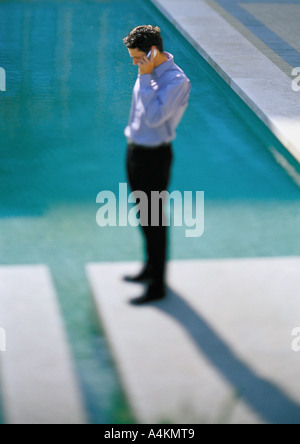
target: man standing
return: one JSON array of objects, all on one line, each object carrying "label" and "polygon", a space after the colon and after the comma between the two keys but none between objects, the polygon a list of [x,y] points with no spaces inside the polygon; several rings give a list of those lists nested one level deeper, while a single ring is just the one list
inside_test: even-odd
[{"label": "man standing", "polygon": [[141,304],[164,298],[166,291],[167,229],[164,219],[163,204],[160,209],[159,223],[151,226],[151,191],[163,192],[167,190],[170,178],[170,171],[173,159],[172,142],[176,136],[176,129],[187,107],[191,88],[190,82],[184,73],[175,63],[172,55],[164,51],[160,28],[149,25],[135,27],[123,41],[127,47],[134,64],[138,66],[138,77],[133,92],[132,104],[129,123],[125,130],[125,135],[128,141],[127,158],[127,171],[129,183],[133,191],[143,191],[148,196],[148,223],[142,224],[147,256],[145,266],[139,275],[126,277],[126,281],[147,283],[148,287],[144,295],[133,300],[133,304]]}]

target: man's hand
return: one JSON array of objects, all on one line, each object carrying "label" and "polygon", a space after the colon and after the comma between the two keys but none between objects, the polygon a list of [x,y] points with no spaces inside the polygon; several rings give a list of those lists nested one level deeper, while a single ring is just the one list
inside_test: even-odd
[{"label": "man's hand", "polygon": [[146,55],[138,64],[139,68],[139,73],[140,75],[147,74],[151,74],[155,68],[154,55],[155,48],[152,48],[150,60],[149,60]]}]

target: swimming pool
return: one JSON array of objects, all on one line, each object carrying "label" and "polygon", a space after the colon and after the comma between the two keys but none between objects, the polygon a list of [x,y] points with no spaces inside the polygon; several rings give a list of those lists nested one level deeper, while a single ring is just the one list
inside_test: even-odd
[{"label": "swimming pool", "polygon": [[[127,122],[136,71],[121,40],[135,25],[152,22],[162,28],[166,49],[175,55],[175,60],[185,71],[191,80],[193,88],[190,105],[179,128],[178,137],[174,145],[175,159],[171,189],[205,191],[205,234],[199,239],[186,238],[181,228],[172,228],[171,257],[175,259],[298,255],[300,250],[299,232],[300,222],[298,167],[274,137],[164,17],[147,0],[75,1],[3,1],[0,5],[0,64],[7,72],[7,92],[0,92],[0,136],[1,140],[0,189],[0,264],[47,264],[54,279],[84,395],[91,423],[115,423],[132,421],[103,335],[94,316],[93,306],[84,267],[89,262],[138,260],[142,258],[139,231],[131,227],[100,229],[96,223],[96,195],[104,189],[117,193],[120,182],[125,182],[125,144],[123,129]],[[287,161],[291,176],[279,165]]]}]

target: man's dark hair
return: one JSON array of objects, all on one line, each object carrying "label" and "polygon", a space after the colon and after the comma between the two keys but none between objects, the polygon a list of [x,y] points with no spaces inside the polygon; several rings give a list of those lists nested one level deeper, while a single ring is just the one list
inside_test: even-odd
[{"label": "man's dark hair", "polygon": [[156,46],[159,52],[163,52],[163,41],[161,35],[161,31],[159,27],[155,27],[151,25],[143,25],[135,28],[131,31],[127,37],[123,39],[124,44],[130,49],[137,49],[143,52],[148,53],[152,46]]}]

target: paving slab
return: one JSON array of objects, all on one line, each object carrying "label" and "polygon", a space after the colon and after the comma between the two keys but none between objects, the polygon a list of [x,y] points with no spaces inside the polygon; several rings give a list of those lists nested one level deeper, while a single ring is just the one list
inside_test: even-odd
[{"label": "paving slab", "polygon": [[5,333],[5,351],[0,352],[0,375],[2,400],[6,424],[86,424],[86,418],[83,402],[75,373],[64,327],[55,291],[48,268],[42,265],[35,266],[10,266],[0,267],[0,325]]},{"label": "paving slab", "polygon": [[[300,66],[300,55],[297,37],[298,29],[296,25],[300,19],[300,4],[286,5],[284,1],[279,0],[268,2],[239,2],[235,0],[171,0],[151,0],[221,76],[259,117],[274,134],[287,150],[300,162],[300,91],[293,91],[292,82],[295,78],[292,74],[292,69]],[[291,36],[291,30],[296,30],[296,35]]]},{"label": "paving slab", "polygon": [[129,301],[143,292],[143,286],[124,282],[123,275],[139,271],[140,266],[137,262],[115,263],[92,263],[87,265],[87,273],[98,314],[105,331],[125,391],[137,421],[144,424],[151,423],[197,424],[202,423],[255,424],[270,423],[275,424],[300,423],[300,381],[299,374],[300,354],[292,350],[293,337],[292,333],[300,324],[299,273],[300,257],[284,258],[172,261],[169,265],[168,279],[169,289],[167,299],[140,307],[132,306]]}]

